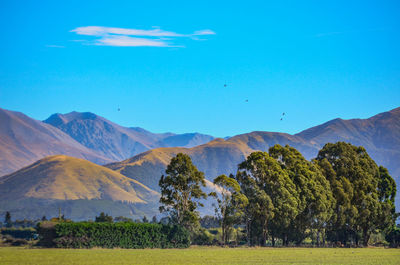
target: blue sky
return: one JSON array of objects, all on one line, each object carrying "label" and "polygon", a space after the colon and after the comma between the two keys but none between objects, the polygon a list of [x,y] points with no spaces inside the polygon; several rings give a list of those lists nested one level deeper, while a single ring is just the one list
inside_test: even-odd
[{"label": "blue sky", "polygon": [[[23,112],[36,119],[43,120],[53,113],[66,113],[72,111],[90,111],[125,126],[139,126],[154,132],[201,132],[223,137],[257,130],[295,133],[334,118],[365,118],[400,106],[400,1],[323,1],[252,1],[181,1],[63,1],[4,1],[0,2],[1,41],[0,46],[0,107]],[[283,112],[287,113],[281,122],[280,118]]]}]

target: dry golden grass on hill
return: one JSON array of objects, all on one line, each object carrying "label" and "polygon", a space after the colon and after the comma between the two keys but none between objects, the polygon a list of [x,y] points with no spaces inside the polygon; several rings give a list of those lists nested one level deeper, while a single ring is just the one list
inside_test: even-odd
[{"label": "dry golden grass on hill", "polygon": [[145,203],[150,200],[154,200],[159,194],[137,181],[126,177],[110,169],[106,168],[85,160],[61,155],[57,155],[44,158],[33,164],[9,175],[3,177],[0,184],[0,198],[4,200],[10,200],[22,198],[36,198],[54,200],[101,199],[108,199],[114,201],[125,201],[135,203]]}]

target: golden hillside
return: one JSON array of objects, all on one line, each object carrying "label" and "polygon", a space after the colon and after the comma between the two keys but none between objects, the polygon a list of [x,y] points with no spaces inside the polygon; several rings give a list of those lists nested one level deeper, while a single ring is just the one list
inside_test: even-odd
[{"label": "golden hillside", "polygon": [[[193,162],[199,169],[205,173],[207,180],[212,181],[218,174],[227,174],[236,172],[237,164],[245,159],[244,158],[254,150],[250,148],[246,145],[239,142],[230,141],[226,141],[222,139],[215,139],[209,143],[191,148],[157,148],[138,155],[132,158],[119,162],[106,165],[109,168],[121,173],[123,175],[136,180],[155,190],[159,190],[158,182],[162,174],[165,174],[165,170],[172,157],[181,152],[187,154],[191,157]],[[209,181],[207,186],[212,186]]]},{"label": "golden hillside", "polygon": [[145,203],[156,200],[159,194],[137,181],[126,177],[116,172],[88,161],[63,155],[56,155],[47,157],[38,161],[33,164],[11,174],[0,178],[0,200],[13,200],[23,198],[31,198],[53,200],[103,199],[115,201],[125,201],[133,203]]}]

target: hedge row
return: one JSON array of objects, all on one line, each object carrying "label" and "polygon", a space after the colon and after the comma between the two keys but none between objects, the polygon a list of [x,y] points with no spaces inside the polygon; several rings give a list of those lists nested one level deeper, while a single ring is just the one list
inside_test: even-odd
[{"label": "hedge row", "polygon": [[[55,225],[55,237],[53,240],[54,246],[62,248],[90,248],[94,247],[113,248],[117,247],[120,248],[185,248],[190,246],[189,234],[187,230],[179,226],[171,226],[159,224],[135,223],[130,222],[124,223],[103,223],[81,222],[75,223],[59,223]],[[47,235],[50,233],[46,231]]]},{"label": "hedge row", "polygon": [[13,228],[2,228],[1,230],[1,234],[4,235],[9,235],[13,237],[14,238],[25,239],[30,240],[28,239],[33,239],[36,233],[35,229],[31,228],[21,228],[17,229]]}]

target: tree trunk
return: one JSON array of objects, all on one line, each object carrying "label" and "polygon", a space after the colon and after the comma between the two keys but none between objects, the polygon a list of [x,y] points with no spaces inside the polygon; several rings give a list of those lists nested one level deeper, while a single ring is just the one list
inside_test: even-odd
[{"label": "tree trunk", "polygon": [[250,220],[246,219],[246,224],[247,236],[247,240],[248,246],[251,246],[251,230],[250,226],[251,226]]},{"label": "tree trunk", "polygon": [[222,238],[223,244],[225,247],[226,243],[226,228],[224,222],[222,224]]},{"label": "tree trunk", "polygon": [[364,229],[363,232],[363,246],[366,247],[368,246],[368,244],[370,237],[370,231],[369,233],[368,229]]},{"label": "tree trunk", "polygon": [[283,244],[284,246],[288,246],[288,238],[287,234],[284,234],[283,240]]},{"label": "tree trunk", "polygon": [[271,236],[272,242],[272,247],[275,247],[275,239],[274,235]]},{"label": "tree trunk", "polygon": [[263,239],[262,246],[266,246],[266,244],[268,233],[267,224],[267,220],[265,220],[263,230]]}]

